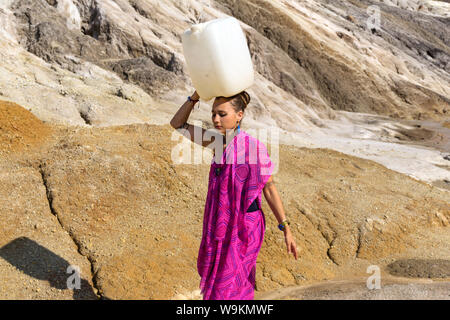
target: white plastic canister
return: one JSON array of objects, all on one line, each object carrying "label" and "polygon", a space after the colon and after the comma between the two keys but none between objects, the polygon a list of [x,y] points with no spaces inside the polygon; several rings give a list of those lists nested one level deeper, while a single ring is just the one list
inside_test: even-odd
[{"label": "white plastic canister", "polygon": [[201,99],[207,101],[214,97],[221,96],[229,97],[249,88],[254,83],[254,70],[249,50],[247,45],[246,38],[239,24],[238,20],[232,17],[211,20],[207,22],[194,25],[183,33],[182,38],[182,42],[184,54],[187,65],[187,70],[194,86]]}]

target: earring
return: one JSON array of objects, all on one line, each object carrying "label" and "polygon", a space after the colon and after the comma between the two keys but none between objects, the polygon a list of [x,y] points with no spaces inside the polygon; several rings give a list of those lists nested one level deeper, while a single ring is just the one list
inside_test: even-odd
[{"label": "earring", "polygon": [[239,134],[240,132],[240,124],[238,121],[238,127],[237,128]]}]

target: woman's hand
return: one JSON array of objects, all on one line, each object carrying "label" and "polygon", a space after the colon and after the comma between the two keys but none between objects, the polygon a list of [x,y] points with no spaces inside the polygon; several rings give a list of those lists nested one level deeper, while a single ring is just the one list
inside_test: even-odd
[{"label": "woman's hand", "polygon": [[291,232],[290,229],[286,229],[284,232],[285,236],[285,240],[287,248],[288,253],[293,253],[294,256],[297,261],[297,250],[296,245]]},{"label": "woman's hand", "polygon": [[200,97],[199,96],[196,90],[192,96],[191,94],[191,99],[194,100],[199,100]]}]

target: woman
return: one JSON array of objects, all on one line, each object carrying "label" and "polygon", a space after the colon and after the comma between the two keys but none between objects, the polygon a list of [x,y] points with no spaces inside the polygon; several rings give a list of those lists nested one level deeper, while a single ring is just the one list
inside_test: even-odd
[{"label": "woman", "polygon": [[[206,139],[199,141],[194,140],[194,130],[200,130],[186,122],[199,96],[195,91],[176,113],[170,123],[173,128],[180,129],[185,136],[205,147],[217,146],[218,141],[226,152],[215,153],[211,165],[209,177],[208,192],[205,206],[202,238],[197,262],[198,272],[201,278],[200,287],[204,300],[250,300],[254,299],[256,260],[263,241],[265,229],[265,218],[261,206],[261,190],[279,223],[279,229],[283,230],[288,253],[292,253],[297,260],[297,248],[284,212],[283,206],[271,175],[273,166],[264,144],[240,129],[240,125],[245,109],[250,101],[250,96],[244,91],[230,97],[216,97],[212,107],[212,121],[216,130],[221,133],[215,136],[212,142]],[[206,129],[201,129],[204,138]]]}]

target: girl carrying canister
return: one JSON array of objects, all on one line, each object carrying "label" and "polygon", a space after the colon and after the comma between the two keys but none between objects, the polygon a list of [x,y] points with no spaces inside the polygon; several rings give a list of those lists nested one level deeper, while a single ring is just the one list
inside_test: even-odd
[{"label": "girl carrying canister", "polygon": [[180,108],[170,122],[171,126],[193,141],[207,147],[214,149],[214,156],[211,163],[208,186],[208,191],[204,210],[203,229],[197,262],[198,272],[201,278],[200,287],[204,300],[254,300],[256,264],[257,257],[263,242],[266,223],[264,214],[261,208],[261,193],[263,193],[279,224],[279,229],[283,231],[288,253],[292,253],[297,260],[297,248],[284,212],[283,206],[272,177],[273,166],[266,148],[260,141],[240,129],[240,123],[250,99],[246,90],[230,97],[216,97],[212,107],[212,121],[216,130],[211,140],[194,141],[194,130],[201,130],[204,138],[206,129],[198,128],[186,122],[194,106],[200,100],[196,90]]}]

